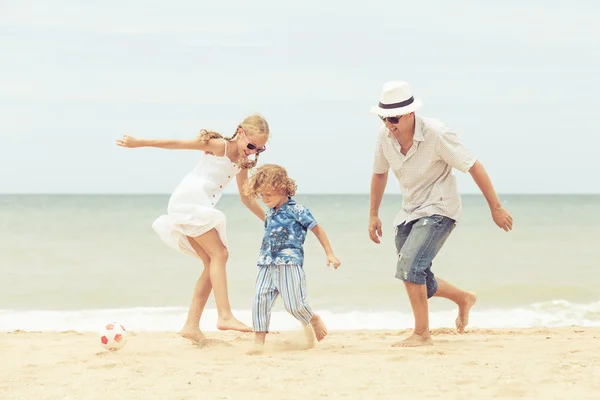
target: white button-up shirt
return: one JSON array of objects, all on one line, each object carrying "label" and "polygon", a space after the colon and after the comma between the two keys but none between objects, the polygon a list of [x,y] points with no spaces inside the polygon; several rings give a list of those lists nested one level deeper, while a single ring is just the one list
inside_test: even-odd
[{"label": "white button-up shirt", "polygon": [[413,144],[405,156],[401,152],[401,146],[384,125],[380,130],[378,137],[374,160],[373,173],[382,174],[391,169],[399,181],[402,195],[402,206],[401,210],[394,219],[394,226],[434,214],[439,214],[453,219],[458,222],[461,212],[461,199],[458,191],[456,179],[452,172],[452,167],[465,173],[475,164],[476,158],[459,140],[456,134],[439,121],[435,119],[415,117],[415,130]]}]

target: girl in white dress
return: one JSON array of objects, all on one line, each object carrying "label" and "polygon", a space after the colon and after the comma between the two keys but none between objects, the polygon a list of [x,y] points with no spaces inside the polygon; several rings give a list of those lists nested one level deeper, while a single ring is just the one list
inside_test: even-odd
[{"label": "girl in white dress", "polygon": [[[248,170],[256,165],[258,154],[265,150],[269,134],[269,126],[263,117],[255,114],[244,119],[231,138],[225,138],[218,133],[202,130],[196,139],[186,140],[154,139],[139,139],[126,135],[117,141],[117,145],[130,148],[145,147],[155,147],[167,149],[186,149],[201,150],[200,159],[196,167],[184,177],[171,196],[168,205],[167,214],[159,217],[153,224],[153,228],[166,244],[181,252],[201,259],[204,265],[204,270],[195,286],[193,297],[186,322],[180,334],[185,338],[195,341],[203,341],[205,338],[199,327],[201,316],[211,291],[214,290],[218,316],[217,329],[222,330],[233,330],[251,333],[251,328],[234,317],[231,310],[227,291],[226,266],[228,255],[225,227],[226,216],[215,207],[225,186],[235,177],[243,204],[264,221],[264,211],[257,201],[245,195],[244,186],[248,179]],[[247,159],[254,153],[254,160]]]}]

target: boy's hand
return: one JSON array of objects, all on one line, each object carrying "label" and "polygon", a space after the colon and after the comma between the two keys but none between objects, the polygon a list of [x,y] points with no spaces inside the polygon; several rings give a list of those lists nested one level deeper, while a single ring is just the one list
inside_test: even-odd
[{"label": "boy's hand", "polygon": [[341,264],[341,263],[339,259],[333,255],[328,255],[327,258],[327,266],[329,266],[333,265],[334,269],[336,269],[336,271]]},{"label": "boy's hand", "polygon": [[141,147],[141,141],[131,136],[125,135],[121,139],[117,139],[116,144],[119,146],[123,147],[132,148]]}]

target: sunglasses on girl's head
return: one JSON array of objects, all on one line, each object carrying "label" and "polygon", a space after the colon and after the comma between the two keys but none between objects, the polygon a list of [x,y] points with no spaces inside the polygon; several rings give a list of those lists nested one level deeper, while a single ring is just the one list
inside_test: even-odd
[{"label": "sunglasses on girl's head", "polygon": [[240,129],[241,129],[245,139],[247,142],[247,147],[249,150],[253,150],[256,151],[257,154],[264,152],[266,149],[266,145],[261,147],[259,147],[255,144],[249,141],[246,134],[244,129],[241,126]]},{"label": "sunglasses on girl's head", "polygon": [[389,117],[384,117],[380,116],[380,119],[384,122],[388,121],[389,122],[392,124],[397,124],[402,117],[403,116]]}]

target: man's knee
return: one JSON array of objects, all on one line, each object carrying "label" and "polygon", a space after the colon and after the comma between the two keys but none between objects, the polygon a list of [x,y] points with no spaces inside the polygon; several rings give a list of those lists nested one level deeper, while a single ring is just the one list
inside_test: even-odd
[{"label": "man's knee", "polygon": [[427,291],[427,297],[428,299],[434,296],[438,289],[437,279],[433,278],[428,278],[426,283]]},{"label": "man's knee", "polygon": [[407,265],[399,262],[396,273],[396,278],[409,283],[421,285],[425,285],[427,292],[427,298],[430,298],[434,296],[438,289],[437,281],[432,273],[428,273],[426,267],[425,269],[416,267],[413,265]]},{"label": "man's knee", "polygon": [[424,269],[419,267],[418,263],[412,255],[406,255],[401,252],[398,257],[396,273],[396,278],[407,282],[418,284],[425,284],[427,275]]}]

